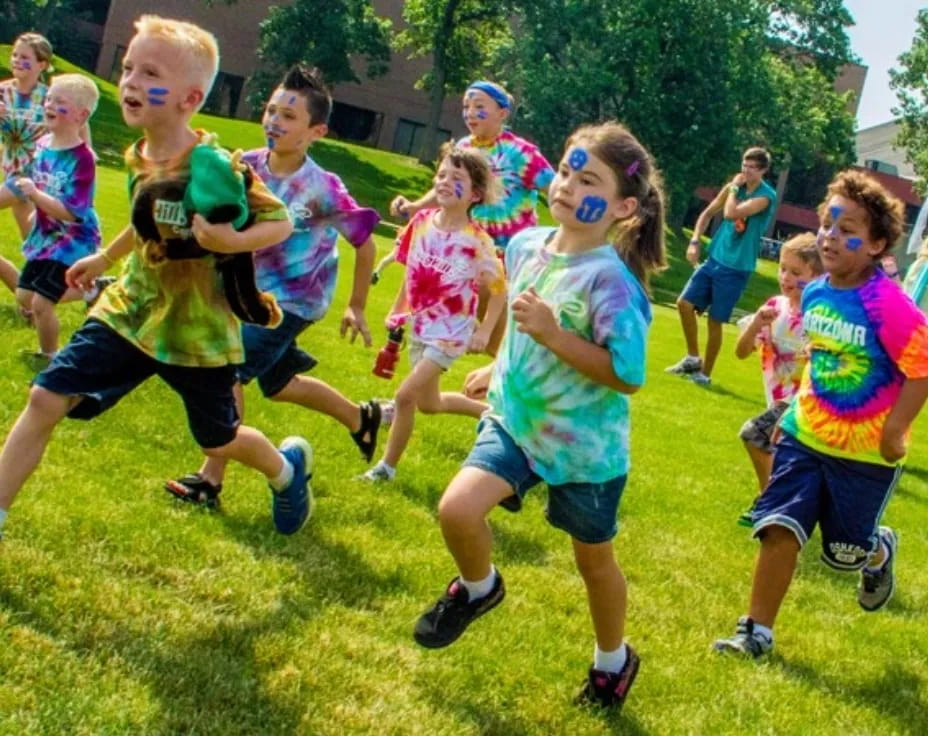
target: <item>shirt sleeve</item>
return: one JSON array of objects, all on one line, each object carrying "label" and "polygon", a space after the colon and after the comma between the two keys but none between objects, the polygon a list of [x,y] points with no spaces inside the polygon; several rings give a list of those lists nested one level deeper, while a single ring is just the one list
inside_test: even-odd
[{"label": "shirt sleeve", "polygon": [[547,189],[554,177],[554,171],[550,164],[537,147],[531,144],[527,144],[526,157],[527,161],[526,166],[523,172],[522,181],[526,189],[543,191]]},{"label": "shirt sleeve", "polygon": [[326,213],[326,218],[339,232],[347,241],[357,248],[364,244],[369,238],[380,219],[379,215],[374,209],[360,207],[348,191],[339,177],[326,171],[326,184],[333,204],[331,212]]},{"label": "shirt sleeve", "polygon": [[502,262],[498,256],[495,245],[491,237],[481,228],[478,232],[478,274],[486,279],[487,287],[492,296],[506,292],[506,282]]},{"label": "shirt sleeve", "polygon": [[631,275],[618,272],[596,282],[590,295],[591,323],[593,330],[593,341],[610,351],[613,370],[617,378],[625,383],[636,386],[643,384],[645,379],[645,361],[647,333],[650,321],[650,308],[644,294]]},{"label": "shirt sleeve", "polygon": [[84,220],[92,208],[95,177],[95,165],[93,155],[89,148],[84,148],[77,155],[75,165],[70,174],[70,178],[66,186],[61,193],[59,200],[78,222]]},{"label": "shirt sleeve", "polygon": [[865,299],[864,304],[872,320],[877,326],[877,339],[900,370],[908,378],[928,378],[928,323],[925,316],[903,292],[898,286],[887,278],[880,282],[875,298]]},{"label": "shirt sleeve", "polygon": [[406,265],[409,253],[416,230],[421,222],[433,211],[431,210],[419,210],[413,217],[403,228],[396,239],[394,251],[396,256],[396,262]]}]

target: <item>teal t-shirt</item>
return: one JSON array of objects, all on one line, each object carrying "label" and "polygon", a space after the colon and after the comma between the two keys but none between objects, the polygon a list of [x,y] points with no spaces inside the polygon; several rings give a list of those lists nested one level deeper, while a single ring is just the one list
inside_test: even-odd
[{"label": "teal t-shirt", "polygon": [[775,211],[776,199],[776,192],[767,182],[762,180],[757,188],[751,193],[747,192],[744,186],[740,187],[736,197],[739,202],[758,197],[766,197],[769,201],[766,208],[744,220],[744,230],[739,233],[736,229],[737,220],[724,219],[711,241],[710,254],[713,259],[730,268],[741,271],[754,272],[762,238]]}]

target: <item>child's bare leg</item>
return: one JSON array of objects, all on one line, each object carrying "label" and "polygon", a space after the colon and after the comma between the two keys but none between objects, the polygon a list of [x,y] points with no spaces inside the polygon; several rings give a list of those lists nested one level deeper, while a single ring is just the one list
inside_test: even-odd
[{"label": "child's bare leg", "polygon": [[57,424],[77,402],[75,398],[59,395],[35,385],[30,391],[27,405],[14,424],[0,452],[0,509],[8,510],[17,494],[39,463],[54,429]]},{"label": "child's bare leg", "polygon": [[485,518],[499,502],[513,494],[513,488],[499,476],[481,469],[467,466],[461,469],[450,483],[439,504],[438,514],[442,532],[447,546],[454,559],[462,578],[466,580],[477,581],[486,579],[491,574],[491,562],[492,534]]},{"label": "child's bare leg", "polygon": [[13,263],[4,257],[0,256],[0,280],[12,293],[16,293],[19,275],[18,270]]},{"label": "child's bare leg", "polygon": [[337,420],[351,432],[359,432],[361,425],[360,407],[331,386],[322,381],[302,375],[293,377],[283,389],[269,398],[273,401],[293,403],[327,415]]},{"label": "child's bare leg", "polygon": [[744,442],[745,448],[751,460],[758,480],[759,488],[759,493],[763,492],[769,480],[772,469],[773,461],[773,454],[767,452],[748,442]]},{"label": "child's bare leg", "polygon": [[[506,323],[506,311],[504,308],[501,312],[493,329],[484,352],[494,358],[498,351],[505,333]],[[486,285],[481,285],[478,294],[478,305],[476,314],[478,322],[482,322],[485,315],[488,301],[491,295],[489,289]]]},{"label": "child's bare leg", "polygon": [[619,648],[623,643],[627,600],[627,589],[625,579],[615,559],[612,541],[596,544],[585,544],[573,538],[573,547],[577,565],[586,586],[589,606],[598,645],[602,651],[613,651]]},{"label": "child's bare leg", "polygon": [[695,356],[699,356],[698,335],[698,324],[696,312],[693,304],[679,297],[676,303],[688,354]]},{"label": "child's bare leg", "polygon": [[395,397],[395,412],[388,439],[383,462],[395,468],[407,446],[414,427],[416,410],[421,402],[433,406],[440,402],[439,391],[439,383],[442,370],[440,366],[428,359],[422,358],[401,385]]},{"label": "child's bare leg", "polygon": [[203,448],[203,452],[211,458],[215,457],[227,460],[235,460],[264,474],[267,478],[272,479],[279,476],[284,466],[284,459],[278,449],[274,447],[264,434],[253,428],[242,425],[237,428],[236,436],[232,441],[222,446],[213,448]]},{"label": "child's bare leg", "polygon": [[773,525],[765,528],[753,578],[749,615],[756,623],[772,628],[795,571],[800,547],[795,535],[785,527]]},{"label": "child's bare leg", "polygon": [[464,415],[479,418],[488,407],[487,403],[470,398],[459,392],[439,392],[436,381],[435,390],[422,394],[419,399],[418,406],[419,410],[426,414],[436,414],[440,413]]},{"label": "child's bare leg", "polygon": [[702,372],[707,376],[711,376],[712,371],[721,347],[723,334],[722,327],[722,323],[714,320],[709,316],[708,323],[706,349],[703,364]]},{"label": "child's bare leg", "polygon": [[46,356],[50,356],[57,352],[59,335],[59,322],[54,303],[38,293],[34,293],[31,304],[31,308],[37,332],[40,351]]}]

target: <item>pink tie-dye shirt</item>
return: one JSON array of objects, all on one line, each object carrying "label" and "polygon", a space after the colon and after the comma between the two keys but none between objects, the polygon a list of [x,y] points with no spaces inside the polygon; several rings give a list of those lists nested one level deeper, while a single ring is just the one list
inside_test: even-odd
[{"label": "pink tie-dye shirt", "polygon": [[[777,315],[770,325],[763,327],[758,333],[755,339],[755,345],[759,352],[767,405],[771,406],[776,403],[790,401],[799,388],[803,369],[806,362],[802,324],[802,314],[797,305],[795,310],[791,309],[789,300],[786,296],[778,295],[768,300],[764,306],[776,309]],[[754,315],[748,315],[738,322],[740,328],[746,329]]]},{"label": "pink tie-dye shirt", "polygon": [[487,279],[491,293],[500,294],[505,288],[502,264],[496,254],[492,239],[482,228],[472,222],[459,231],[443,231],[435,225],[434,218],[439,210],[432,209],[419,211],[400,233],[396,246],[397,261],[407,266],[405,285],[414,339],[454,357],[464,354],[476,326],[476,311],[479,280]]}]

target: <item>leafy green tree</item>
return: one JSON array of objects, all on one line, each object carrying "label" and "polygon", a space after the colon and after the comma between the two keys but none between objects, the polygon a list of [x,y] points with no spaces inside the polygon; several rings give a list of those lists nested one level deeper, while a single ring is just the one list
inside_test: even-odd
[{"label": "leafy green tree", "polygon": [[916,190],[924,197],[928,192],[926,181],[928,174],[928,9],[922,9],[917,16],[917,28],[910,49],[899,56],[899,66],[890,71],[890,86],[895,92],[899,101],[898,107],[893,108],[893,113],[899,117],[900,129],[896,142],[899,146],[905,148],[907,160],[912,164],[919,178],[916,183]]},{"label": "leafy green tree", "polygon": [[466,85],[484,72],[502,44],[508,41],[511,35],[509,20],[510,3],[505,0],[406,0],[403,7],[403,18],[407,26],[394,37],[394,48],[409,51],[410,58],[432,55],[432,68],[418,81],[418,85],[428,91],[430,103],[429,115],[419,158],[424,162],[433,157],[444,100],[448,93],[463,91]]}]

